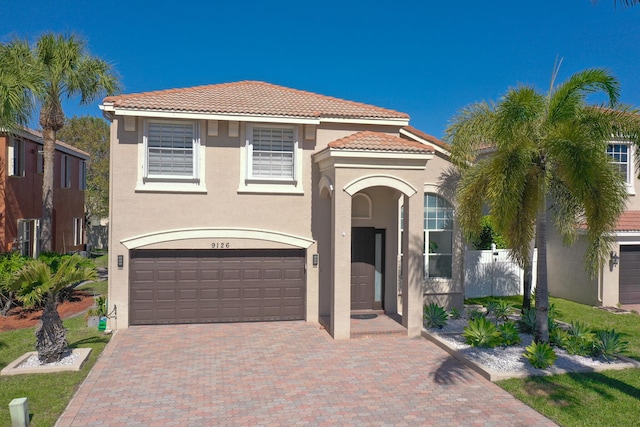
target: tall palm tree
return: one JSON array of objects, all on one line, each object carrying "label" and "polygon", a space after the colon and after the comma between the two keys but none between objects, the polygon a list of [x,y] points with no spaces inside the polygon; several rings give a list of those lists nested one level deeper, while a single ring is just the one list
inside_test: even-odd
[{"label": "tall palm tree", "polygon": [[6,132],[13,133],[26,124],[32,113],[35,101],[35,94],[40,92],[41,74],[37,68],[30,65],[31,52],[28,43],[16,39],[11,45],[0,45],[0,130]]},{"label": "tall palm tree", "polygon": [[[88,53],[85,41],[75,35],[58,35],[51,33],[44,33],[29,50],[28,56],[24,51],[28,43],[21,40],[14,40],[2,48],[12,52],[20,52],[23,61],[16,61],[16,65],[8,64],[0,64],[0,76],[4,73],[18,79],[22,77],[21,70],[32,69],[37,73],[38,81],[30,93],[36,96],[41,105],[39,121],[43,133],[44,147],[44,166],[42,199],[43,209],[41,232],[41,246],[43,251],[52,251],[53,182],[54,172],[55,144],[57,133],[64,125],[65,120],[62,104],[63,99],[79,96],[81,104],[87,104],[103,94],[112,95],[118,90],[118,79],[109,63]],[[22,116],[30,110],[17,108],[17,118]],[[25,82],[19,81],[24,86]]]},{"label": "tall palm tree", "polygon": [[48,263],[41,259],[31,260],[12,278],[10,286],[16,293],[18,299],[27,307],[32,307],[43,304],[43,313],[41,319],[36,329],[36,347],[40,361],[46,363],[60,360],[68,350],[68,344],[66,338],[66,331],[57,310],[59,296],[62,291],[77,283],[88,280],[95,280],[98,276],[95,267],[87,267],[84,259],[78,255],[64,257],[61,261],[54,258],[53,262]]},{"label": "tall palm tree", "polygon": [[[511,255],[526,272],[531,272],[533,240],[538,248],[536,299],[537,326],[536,341],[548,342],[548,293],[546,269],[546,222],[548,214],[567,245],[575,240],[580,229],[585,229],[588,247],[584,262],[588,271],[595,276],[608,256],[612,232],[625,204],[627,193],[621,176],[612,166],[605,150],[613,135],[622,135],[637,144],[640,138],[640,120],[626,107],[616,107],[619,95],[619,84],[611,74],[601,69],[588,69],[573,75],[563,83],[555,86],[556,67],[548,94],[541,94],[532,87],[522,85],[511,89],[496,103],[480,102],[464,108],[454,119],[446,131],[446,137],[452,145],[452,158],[463,174],[458,193],[458,218],[462,229],[471,235],[479,229],[484,203],[488,204],[497,227],[504,235],[511,249]],[[595,92],[603,94],[608,100],[608,108],[589,106],[585,97]],[[479,148],[492,146],[493,154],[474,163]]]}]

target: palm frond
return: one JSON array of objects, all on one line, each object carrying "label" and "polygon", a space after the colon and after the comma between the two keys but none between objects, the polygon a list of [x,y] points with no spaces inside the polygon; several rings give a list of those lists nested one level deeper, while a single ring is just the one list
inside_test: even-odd
[{"label": "palm frond", "polygon": [[486,147],[493,143],[493,132],[492,125],[495,112],[492,104],[483,101],[466,107],[456,115],[445,131],[445,140],[451,144],[451,158],[453,163],[458,167],[463,169],[468,167],[470,163],[474,161],[479,149]]}]

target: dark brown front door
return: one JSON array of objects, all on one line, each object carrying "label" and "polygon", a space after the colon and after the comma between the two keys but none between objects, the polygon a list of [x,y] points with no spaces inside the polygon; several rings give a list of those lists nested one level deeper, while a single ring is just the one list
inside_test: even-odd
[{"label": "dark brown front door", "polygon": [[352,229],[351,260],[351,310],[370,310],[374,308],[375,261],[375,228],[356,227]]}]

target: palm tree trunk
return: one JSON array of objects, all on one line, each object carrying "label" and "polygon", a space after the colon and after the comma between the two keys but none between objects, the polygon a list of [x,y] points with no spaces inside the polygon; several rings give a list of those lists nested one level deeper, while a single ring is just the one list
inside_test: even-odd
[{"label": "palm tree trunk", "polygon": [[537,325],[534,341],[539,342],[549,343],[548,317],[549,305],[548,295],[547,272],[546,243],[546,217],[547,211],[546,198],[545,196],[536,219],[536,236],[537,258],[537,263],[536,302],[536,321]]},{"label": "palm tree trunk", "polygon": [[41,247],[42,251],[53,251],[53,188],[54,176],[55,146],[56,132],[51,129],[43,129],[44,151],[44,164],[42,194],[42,204],[43,208],[41,228]]},{"label": "palm tree trunk", "polygon": [[68,344],[66,338],[66,332],[61,319],[57,310],[57,304],[53,295],[48,295],[45,300],[45,304],[41,320],[36,329],[36,349],[38,352],[38,357],[41,362],[46,363],[54,362],[60,360],[68,350]]}]

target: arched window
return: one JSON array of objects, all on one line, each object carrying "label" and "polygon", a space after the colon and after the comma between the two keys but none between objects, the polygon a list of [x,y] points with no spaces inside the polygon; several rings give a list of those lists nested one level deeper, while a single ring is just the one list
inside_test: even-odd
[{"label": "arched window", "polygon": [[424,194],[424,234],[425,248],[424,252],[425,270],[425,276],[428,278],[452,278],[453,240],[453,208],[445,199],[435,194],[429,193]]}]

